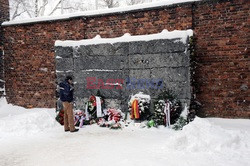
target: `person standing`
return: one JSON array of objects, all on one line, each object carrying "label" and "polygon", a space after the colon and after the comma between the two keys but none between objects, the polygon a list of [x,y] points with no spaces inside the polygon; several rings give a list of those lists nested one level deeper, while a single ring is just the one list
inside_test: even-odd
[{"label": "person standing", "polygon": [[66,133],[68,131],[72,132],[76,132],[80,129],[76,129],[74,125],[73,108],[73,93],[74,89],[73,84],[73,80],[71,76],[67,76],[64,81],[59,84],[60,88],[60,100],[61,100],[63,104],[64,116],[64,129]]}]

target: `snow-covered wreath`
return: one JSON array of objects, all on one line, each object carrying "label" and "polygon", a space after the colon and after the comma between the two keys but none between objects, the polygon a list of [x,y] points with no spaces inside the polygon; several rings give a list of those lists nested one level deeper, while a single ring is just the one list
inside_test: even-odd
[{"label": "snow-covered wreath", "polygon": [[150,101],[151,99],[149,95],[144,94],[141,92],[137,93],[139,94],[132,95],[128,103],[128,107],[130,112],[130,118],[136,120],[145,120],[149,117],[150,113]]}]

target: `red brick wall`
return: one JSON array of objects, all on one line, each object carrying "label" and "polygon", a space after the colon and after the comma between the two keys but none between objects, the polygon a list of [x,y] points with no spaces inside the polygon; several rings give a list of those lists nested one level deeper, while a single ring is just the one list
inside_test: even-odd
[{"label": "red brick wall", "polygon": [[[145,13],[143,12],[125,14],[121,14],[117,16],[109,16],[95,17],[84,19],[74,19],[70,20],[27,24],[28,25],[8,26],[5,27],[5,34],[6,39],[5,48],[5,72],[9,74],[5,74],[6,84],[6,90],[8,102],[27,107],[55,107],[55,74],[54,49],[54,43],[56,39],[65,40],[70,39],[74,40],[86,38],[91,38],[99,34],[103,37],[111,37],[120,36],[127,32],[133,34],[142,34],[157,33],[165,29],[182,29],[191,28],[191,16],[187,17],[180,14],[176,18],[176,14],[180,8],[173,7],[166,11],[163,9],[149,11]],[[190,5],[184,6],[182,12],[190,12]],[[149,28],[143,28],[144,24],[148,24]],[[47,68],[48,72],[45,72],[41,69]],[[121,28],[121,26],[126,26],[126,29]],[[140,21],[142,22],[140,24],[136,23]],[[168,21],[173,23],[167,24]],[[158,18],[160,14],[162,18]],[[129,18],[131,21],[127,22]],[[182,22],[186,22],[183,25]]]},{"label": "red brick wall", "polygon": [[9,10],[8,6],[9,2],[8,0],[0,0],[0,97],[2,96],[3,92],[2,87],[3,89],[4,84],[3,79],[4,81],[3,70],[3,34],[1,24],[2,22],[8,20],[9,18]]},{"label": "red brick wall", "polygon": [[247,56],[247,51],[249,51],[249,1],[245,0],[215,0],[203,2],[188,3],[155,9],[133,12],[106,15],[95,17],[89,17],[82,19],[78,18],[62,21],[56,21],[15,26],[5,26],[5,32],[6,42],[4,46],[5,52],[6,89],[9,102],[26,107],[54,107],[55,99],[55,83],[54,42],[56,40],[91,38],[98,34],[104,37],[113,37],[120,36],[127,32],[133,35],[159,33],[164,29],[173,30],[177,29],[182,30],[194,28],[195,38],[194,42],[196,51],[195,55],[198,65],[196,69],[195,80],[197,98],[203,105],[201,113],[206,116],[235,117],[250,117],[249,106],[249,91],[248,73],[249,60]]},{"label": "red brick wall", "polygon": [[80,18],[68,21],[59,21],[50,23],[48,22],[45,23],[5,27],[5,33],[6,41],[4,46],[5,52],[5,67],[6,93],[8,102],[25,107],[54,107],[55,99],[55,72],[54,49],[54,43],[56,39],[71,39],[78,40],[84,38],[84,24]]},{"label": "red brick wall", "polygon": [[0,0],[0,20],[1,22],[9,19],[9,0]]},{"label": "red brick wall", "polygon": [[129,33],[132,35],[138,35],[158,33],[165,29],[170,31],[178,29],[178,30],[192,29],[192,23],[191,4],[187,4],[179,7],[177,6],[169,7],[164,9],[164,8],[147,11],[141,11],[133,13],[115,15],[89,18],[86,21],[87,28],[86,29],[86,34],[87,38],[92,38],[99,34],[103,37],[114,37],[121,36],[125,33]]},{"label": "red brick wall", "polygon": [[196,52],[196,57],[198,64],[196,71],[196,78],[198,86],[197,89],[197,99],[204,105],[202,113],[206,116],[239,117],[246,117],[250,118],[249,95],[250,94],[249,87],[249,60],[250,38],[250,1],[246,0],[236,0],[234,1],[224,1],[220,3],[213,2],[209,3],[199,3],[195,6],[194,15],[194,25]]}]

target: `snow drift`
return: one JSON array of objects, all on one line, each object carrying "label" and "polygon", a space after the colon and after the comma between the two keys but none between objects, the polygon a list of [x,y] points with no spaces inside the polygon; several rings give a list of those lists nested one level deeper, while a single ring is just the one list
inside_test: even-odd
[{"label": "snow drift", "polygon": [[[141,128],[132,122],[121,130],[112,130],[94,125],[86,126],[77,133],[65,133],[62,127],[54,120],[55,114],[53,109],[26,109],[8,104],[2,99],[0,99],[0,163],[7,165],[38,165],[36,166],[55,165],[65,166],[68,165],[117,165],[121,166],[134,165],[152,166],[153,165],[162,166],[166,165],[175,166],[187,165],[188,166],[222,166],[226,165],[235,166],[245,166],[249,165],[250,148],[250,121],[246,119],[197,118],[192,122],[184,127],[182,131],[176,131],[165,127],[153,128]],[[67,154],[67,157],[61,157]]]},{"label": "snow drift", "polygon": [[223,149],[233,149],[235,150],[243,148],[243,149],[247,149],[250,145],[248,141],[250,137],[250,133],[244,132],[246,131],[224,129],[221,127],[210,122],[209,120],[196,117],[195,120],[186,126],[184,126],[183,130],[178,132],[171,137],[168,141],[169,141],[167,145],[170,148],[174,149],[181,150],[185,149],[192,152],[209,151],[220,151]]},{"label": "snow drift", "polygon": [[9,104],[8,105],[5,99],[0,99],[0,138],[6,136],[4,137],[11,136],[23,136],[30,135],[54,128],[58,126],[58,125],[55,121],[53,113],[54,113],[54,109],[27,109]]}]

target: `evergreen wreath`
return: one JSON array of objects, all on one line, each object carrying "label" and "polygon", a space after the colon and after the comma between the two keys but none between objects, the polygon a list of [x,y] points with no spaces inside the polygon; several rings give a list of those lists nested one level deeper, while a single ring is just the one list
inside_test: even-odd
[{"label": "evergreen wreath", "polygon": [[166,102],[169,102],[170,104],[170,124],[175,124],[180,116],[181,113],[183,109],[181,105],[181,102],[178,100],[177,99],[173,92],[168,90],[169,91],[164,91],[161,93],[159,95],[157,99],[154,103],[154,113],[152,117],[152,119],[154,122],[154,126],[156,127],[159,125],[165,125],[165,116],[166,116],[164,112],[164,107],[166,106]]},{"label": "evergreen wreath", "polygon": [[91,119],[93,123],[93,120],[98,121],[97,115],[96,111],[97,113],[96,106],[96,96],[101,97],[100,98],[101,100],[101,102],[102,112],[105,107],[105,98],[102,94],[101,96],[100,90],[98,90],[96,95],[97,96],[92,95],[91,95],[89,99],[86,104],[87,104],[87,110],[91,118],[90,121],[91,123]]}]

